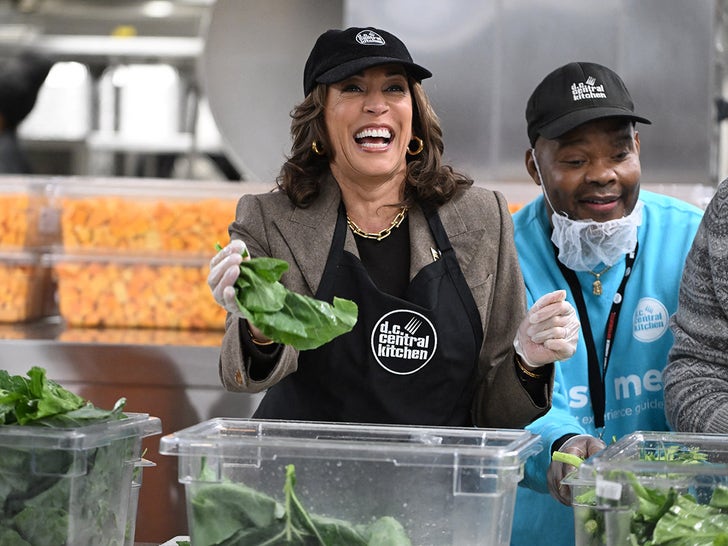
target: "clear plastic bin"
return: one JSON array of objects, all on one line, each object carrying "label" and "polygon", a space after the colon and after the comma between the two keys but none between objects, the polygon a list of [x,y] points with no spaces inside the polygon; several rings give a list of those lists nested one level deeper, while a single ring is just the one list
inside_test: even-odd
[{"label": "clear plastic bin", "polygon": [[289,466],[295,471],[294,495],[320,533],[339,535],[331,544],[358,544],[346,533],[384,533],[382,545],[411,544],[419,546],[475,545],[508,545],[510,538],[516,491],[526,459],[540,450],[536,436],[524,430],[441,428],[270,421],[246,419],[213,419],[161,438],[160,453],[178,456],[179,480],[185,485],[189,532],[194,546],[208,546],[234,537],[235,545],[258,545],[282,532],[272,543],[285,544],[286,520],[304,533],[314,532],[303,521],[289,494],[284,492]]},{"label": "clear plastic bin", "polygon": [[674,544],[668,540],[679,538],[687,541],[679,544],[710,544],[721,532],[724,540],[728,540],[728,436],[722,435],[657,432],[636,432],[622,438],[587,460],[564,481],[571,486],[575,521],[576,546],[587,546],[644,544],[646,540],[652,540],[654,544]]},{"label": "clear plastic bin", "polygon": [[52,280],[49,269],[43,264],[39,255],[34,253],[22,251],[16,252],[0,252],[0,284],[3,288],[0,294],[0,322],[5,323],[24,322],[37,319],[49,313],[54,309]]},{"label": "clear plastic bin", "polygon": [[140,463],[142,438],[161,433],[161,420],[146,414],[128,413],[124,419],[69,429],[6,425],[0,426],[0,508],[0,544],[13,544],[95,546],[121,545],[128,541],[129,521],[136,466]]},{"label": "clear plastic bin", "polygon": [[228,226],[235,219],[236,205],[241,195],[255,189],[260,190],[260,186],[232,183],[152,179],[104,179],[68,178],[57,180],[49,190],[49,200],[58,212],[62,247],[67,252],[85,251],[134,253],[145,252],[181,252],[209,257],[215,253],[215,242],[227,243],[228,239]]},{"label": "clear plastic bin", "polygon": [[49,205],[46,191],[47,179],[40,177],[0,175],[0,251],[18,251],[34,249],[52,244],[57,238],[57,223]]},{"label": "clear plastic bin", "polygon": [[75,327],[150,328],[169,328],[207,330],[223,330],[225,321],[225,311],[215,302],[207,284],[209,269],[209,257],[195,257],[171,254],[155,256],[116,255],[94,253],[54,254],[43,257],[52,269],[57,287],[58,310],[67,325]]}]

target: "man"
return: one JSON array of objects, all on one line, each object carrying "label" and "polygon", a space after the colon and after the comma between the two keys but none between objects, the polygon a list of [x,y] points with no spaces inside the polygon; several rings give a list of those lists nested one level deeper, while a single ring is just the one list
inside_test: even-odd
[{"label": "man", "polygon": [[630,94],[618,75],[602,65],[575,61],[553,71],[536,87],[525,109],[531,148],[525,154],[526,169],[543,194],[514,215],[516,244],[529,298],[557,288],[567,288],[567,299],[577,308],[583,331],[575,355],[556,365],[553,408],[527,428],[542,437],[543,452],[527,461],[523,486],[518,489],[512,545],[574,545],[574,528],[570,489],[560,481],[574,467],[551,461],[552,451],[558,450],[586,457],[602,449],[606,443],[635,430],[666,430],[661,376],[672,341],[668,318],[676,310],[678,289],[684,261],[701,218],[701,210],[680,200],[640,190],[640,138],[635,124],[651,122],[636,114]]}]

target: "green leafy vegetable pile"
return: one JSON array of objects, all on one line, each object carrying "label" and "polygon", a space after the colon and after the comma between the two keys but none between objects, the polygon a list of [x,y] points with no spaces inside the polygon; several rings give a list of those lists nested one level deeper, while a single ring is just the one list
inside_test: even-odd
[{"label": "green leafy vegetable pile", "polygon": [[294,465],[287,465],[284,489],[285,499],[282,504],[267,495],[241,484],[225,483],[210,483],[199,487],[191,499],[191,525],[195,546],[262,546],[285,545],[321,546],[412,546],[401,524],[392,517],[381,517],[369,525],[354,525],[342,520],[308,513],[294,491],[296,480]]},{"label": "green leafy vegetable pile", "polygon": [[[81,466],[71,450],[34,447],[3,446],[0,458],[0,546],[90,546],[109,545],[109,536],[118,535],[127,523],[118,521],[118,501],[120,494],[117,486],[128,471],[120,462],[128,460],[134,446],[129,439],[86,451],[85,468]],[[100,409],[47,378],[44,368],[32,367],[27,377],[11,375],[0,369],[0,425],[18,425],[33,427],[70,428],[122,418],[123,398],[109,411]],[[4,429],[0,426],[0,437]]]},{"label": "green leafy vegetable pile", "polygon": [[[290,291],[278,281],[289,266],[284,260],[267,257],[259,257],[245,260],[240,265],[240,274],[236,282],[236,299],[242,314],[269,338],[279,343],[290,345],[300,350],[314,349],[351,330],[357,321],[358,308],[355,302],[346,299],[334,297],[332,304]],[[244,259],[249,257],[248,250],[244,249],[243,253]],[[221,249],[219,243],[216,248]]]},{"label": "green leafy vegetable pile", "polygon": [[[583,546],[594,546],[608,544],[617,544],[627,546],[728,546],[728,486],[718,485],[713,488],[710,500],[707,504],[701,504],[691,492],[674,488],[645,487],[634,473],[627,471],[619,471],[628,481],[637,498],[637,508],[625,513],[622,508],[597,507],[596,489],[590,489],[574,499],[575,517],[577,521],[577,534],[582,538],[576,542]],[[670,461],[685,464],[703,464],[708,457],[697,449],[687,449],[680,446],[670,446],[665,452],[657,455],[647,453],[642,460]],[[616,537],[624,537],[621,541]]]},{"label": "green leafy vegetable pile", "polygon": [[104,410],[99,408],[46,377],[46,371],[39,367],[32,367],[26,376],[11,376],[6,370],[0,370],[0,424],[33,425],[61,428],[70,428],[123,417],[121,411],[126,399],[120,399],[112,410]]}]

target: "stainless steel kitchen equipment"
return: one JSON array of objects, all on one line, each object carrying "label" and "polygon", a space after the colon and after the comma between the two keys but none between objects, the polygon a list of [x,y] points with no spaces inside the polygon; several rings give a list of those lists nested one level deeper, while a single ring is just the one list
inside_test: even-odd
[{"label": "stainless steel kitchen equipment", "polygon": [[[287,114],[294,102],[302,99],[301,83],[303,64],[317,34],[333,26],[374,26],[392,31],[403,39],[416,61],[429,68],[435,76],[424,83],[444,124],[447,157],[483,183],[528,180],[522,160],[527,146],[524,115],[526,101],[533,88],[551,70],[570,60],[586,60],[606,64],[621,74],[640,109],[654,124],[639,127],[643,143],[643,181],[666,184],[713,184],[725,174],[722,130],[717,118],[716,100],[723,94],[725,72],[726,0],[607,0],[597,3],[576,3],[565,0],[505,0],[501,1],[459,0],[456,4],[431,0],[385,0],[329,2],[297,1],[294,8],[285,1],[251,0],[218,0],[213,7],[201,64],[202,84],[210,97],[212,112],[232,154],[253,178],[271,179],[289,142]],[[335,20],[340,8],[342,20]]]}]

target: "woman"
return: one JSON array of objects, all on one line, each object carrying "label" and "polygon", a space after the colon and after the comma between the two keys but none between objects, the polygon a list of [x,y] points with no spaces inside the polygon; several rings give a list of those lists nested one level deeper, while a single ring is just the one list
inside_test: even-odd
[{"label": "woman", "polygon": [[[254,417],[313,420],[461,426],[522,427],[549,408],[554,360],[572,355],[579,327],[574,312],[561,291],[543,296],[525,317],[525,294],[513,241],[512,224],[506,202],[500,194],[472,186],[472,181],[442,164],[443,141],[439,123],[419,82],[432,74],[413,62],[403,42],[388,32],[370,27],[327,31],[318,38],[304,70],[304,101],[292,111],[292,151],[278,178],[278,192],[242,196],[230,231],[232,242],[212,259],[208,282],[217,301],[229,311],[219,364],[222,383],[229,390],[256,392],[268,389]],[[244,244],[252,256],[270,256],[288,261],[291,269],[280,279],[290,290],[331,302],[334,296],[354,300],[360,309],[355,329],[314,350],[301,351],[271,343],[239,313],[234,289]]]}]

